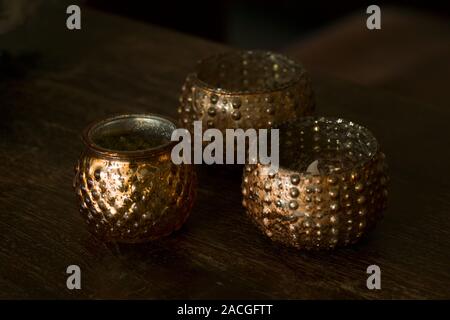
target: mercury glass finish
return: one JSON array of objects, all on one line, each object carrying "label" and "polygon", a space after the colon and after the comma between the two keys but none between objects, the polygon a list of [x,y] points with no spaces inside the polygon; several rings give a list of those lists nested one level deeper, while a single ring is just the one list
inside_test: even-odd
[{"label": "mercury glass finish", "polygon": [[242,181],[243,204],[252,220],[272,240],[301,249],[329,249],[339,246],[355,243],[374,226],[381,217],[387,203],[387,180],[385,157],[373,135],[364,127],[347,120],[331,118],[317,118],[307,117],[299,121],[291,121],[280,126],[280,168],[278,172],[270,172],[268,167],[260,164],[246,165]]},{"label": "mercury glass finish", "polygon": [[178,110],[180,125],[193,132],[193,121],[202,120],[203,130],[214,128],[220,129],[224,134],[226,129],[270,128],[287,120],[297,117],[312,115],[315,103],[309,75],[302,66],[280,54],[264,51],[233,51],[209,57],[199,62],[195,71],[187,76],[180,98],[180,106]]},{"label": "mercury glass finish", "polygon": [[190,213],[196,193],[196,176],[192,165],[176,165],[171,162],[170,153],[174,143],[170,141],[171,132],[177,127],[173,121],[160,115],[122,115],[94,123],[85,130],[82,136],[85,148],[75,168],[74,186],[80,206],[80,213],[92,232],[106,241],[111,241],[131,243],[148,241],[167,235],[181,227]]}]

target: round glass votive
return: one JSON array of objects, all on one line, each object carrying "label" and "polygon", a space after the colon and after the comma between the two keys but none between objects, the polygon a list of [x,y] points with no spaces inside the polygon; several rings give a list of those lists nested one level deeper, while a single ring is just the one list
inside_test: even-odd
[{"label": "round glass votive", "polygon": [[293,118],[313,114],[315,103],[309,75],[302,66],[280,54],[264,51],[233,51],[209,57],[199,62],[195,71],[188,75],[182,89],[180,100],[179,115],[180,125],[193,133],[193,121],[202,121],[202,129],[216,128],[225,133],[225,129],[252,129],[269,128]]},{"label": "round glass votive", "polygon": [[301,249],[329,249],[338,246],[351,244],[356,242],[373,227],[380,218],[387,202],[387,179],[385,157],[373,135],[364,127],[347,120],[332,118],[317,118],[307,117],[297,121],[291,121],[280,126],[280,166],[277,172],[270,171],[268,166],[260,164],[246,165],[243,176],[242,190],[243,196],[243,205],[254,222],[272,240]]},{"label": "round glass votive", "polygon": [[75,168],[74,186],[80,205],[80,212],[92,232],[106,241],[131,243],[148,241],[167,235],[181,227],[190,213],[196,193],[196,175],[192,165],[174,165],[171,160],[171,150],[174,144],[171,140],[171,135],[176,126],[173,121],[163,116],[144,114],[115,116],[95,123],[86,128],[82,135],[85,148]]}]

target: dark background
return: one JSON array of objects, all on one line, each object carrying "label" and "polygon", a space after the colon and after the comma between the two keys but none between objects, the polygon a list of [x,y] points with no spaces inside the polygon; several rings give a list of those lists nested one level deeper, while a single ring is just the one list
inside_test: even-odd
[{"label": "dark background", "polygon": [[347,1],[298,1],[292,0],[270,1],[247,0],[243,1],[159,1],[87,0],[88,4],[98,9],[147,22],[153,24],[195,35],[211,40],[242,48],[259,48],[276,49],[311,35],[316,31],[333,23],[357,11],[364,15],[367,7],[371,4],[376,4],[383,8],[388,6],[405,7],[442,18],[449,18],[449,1],[385,1],[381,2]]},{"label": "dark background", "polygon": [[[367,86],[389,91],[418,102],[444,106],[448,104],[446,90],[447,84],[450,80],[450,63],[448,57],[450,49],[450,5],[450,1],[384,1],[380,2],[356,1],[296,1],[292,0],[270,1],[247,0],[243,1],[155,1],[86,0],[88,6],[107,12],[130,18],[242,49],[267,49],[282,52],[299,61],[313,74],[323,74]],[[368,30],[366,26],[367,7],[372,4],[377,4],[381,9],[381,30]]]},{"label": "dark background", "polygon": [[[58,43],[49,40],[48,30],[40,35],[31,26],[34,20],[41,19],[44,25],[46,20],[55,19],[64,27],[65,7],[73,3],[80,5],[82,12],[86,9],[120,16],[216,42],[243,49],[267,49],[282,52],[299,61],[313,74],[323,73],[338,78],[364,85],[383,89],[423,102],[439,105],[448,105],[446,90],[450,75],[449,51],[450,35],[449,23],[450,1],[390,1],[376,2],[381,9],[381,30],[370,30],[366,29],[367,7],[374,2],[362,1],[296,1],[292,0],[270,1],[246,0],[191,1],[87,0],[0,0],[0,23],[4,17],[1,6],[9,1],[26,8],[38,3],[34,12],[23,11],[23,20],[5,34],[0,31],[0,80],[20,76],[32,70],[38,58],[34,54],[38,42],[57,47]],[[96,22],[82,18],[85,30],[92,30]],[[17,33],[28,41],[15,41]]]}]

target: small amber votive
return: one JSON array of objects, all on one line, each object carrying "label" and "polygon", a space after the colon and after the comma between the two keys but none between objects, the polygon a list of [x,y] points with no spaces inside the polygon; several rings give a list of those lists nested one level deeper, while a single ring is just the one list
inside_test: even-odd
[{"label": "small amber votive", "polygon": [[266,51],[232,51],[205,58],[199,62],[194,72],[188,75],[183,86],[178,110],[180,125],[193,133],[193,121],[202,121],[202,129],[215,128],[221,130],[224,134],[226,129],[257,129],[270,128],[290,119],[313,114],[315,105],[313,92],[309,75],[301,65],[283,55]]},{"label": "small amber votive", "polygon": [[288,122],[280,126],[280,169],[276,172],[270,171],[268,166],[260,164],[246,165],[243,176],[242,190],[243,196],[243,204],[252,220],[272,240],[301,249],[329,249],[339,246],[355,243],[374,226],[381,216],[387,202],[387,179],[385,158],[376,139],[366,128],[347,120],[332,118],[317,118],[307,117],[300,120]]},{"label": "small amber votive", "polygon": [[144,114],[134,114],[117,116],[94,123],[85,129],[82,135],[85,148],[75,168],[74,186],[80,207],[80,212],[92,232],[105,241],[132,243],[148,241],[167,235],[181,227],[190,213],[196,193],[196,176],[193,166],[185,164],[176,165],[171,162],[171,150],[174,144],[171,140],[171,135],[176,126],[173,121],[163,116]]}]

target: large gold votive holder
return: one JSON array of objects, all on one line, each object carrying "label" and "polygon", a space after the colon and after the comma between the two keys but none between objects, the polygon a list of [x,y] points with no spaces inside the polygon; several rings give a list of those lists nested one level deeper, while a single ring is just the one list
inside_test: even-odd
[{"label": "large gold votive holder", "polygon": [[192,165],[174,165],[171,160],[171,150],[174,144],[171,140],[171,135],[176,126],[173,121],[163,116],[147,114],[134,114],[117,116],[94,123],[85,129],[82,136],[85,147],[75,169],[74,186],[80,206],[80,213],[87,223],[90,230],[99,237],[106,241],[132,243],[148,241],[167,235],[180,228],[187,218],[193,205],[196,192],[196,175]]},{"label": "large gold votive holder", "polygon": [[283,55],[265,51],[232,51],[213,56],[200,60],[195,71],[187,76],[180,98],[180,106],[178,110],[180,125],[193,133],[193,121],[202,121],[203,130],[210,128],[220,129],[224,134],[226,129],[256,129],[269,128],[293,118],[312,114],[315,106],[310,77],[303,67]]},{"label": "large gold votive holder", "polygon": [[297,121],[291,121],[280,126],[280,169],[276,172],[270,171],[267,165],[258,164],[246,165],[244,170],[242,188],[244,206],[248,214],[262,232],[275,241],[301,249],[329,249],[339,246],[355,243],[374,226],[381,216],[387,201],[387,180],[385,158],[375,138],[366,128],[347,120],[332,118],[317,118],[307,117]]}]

